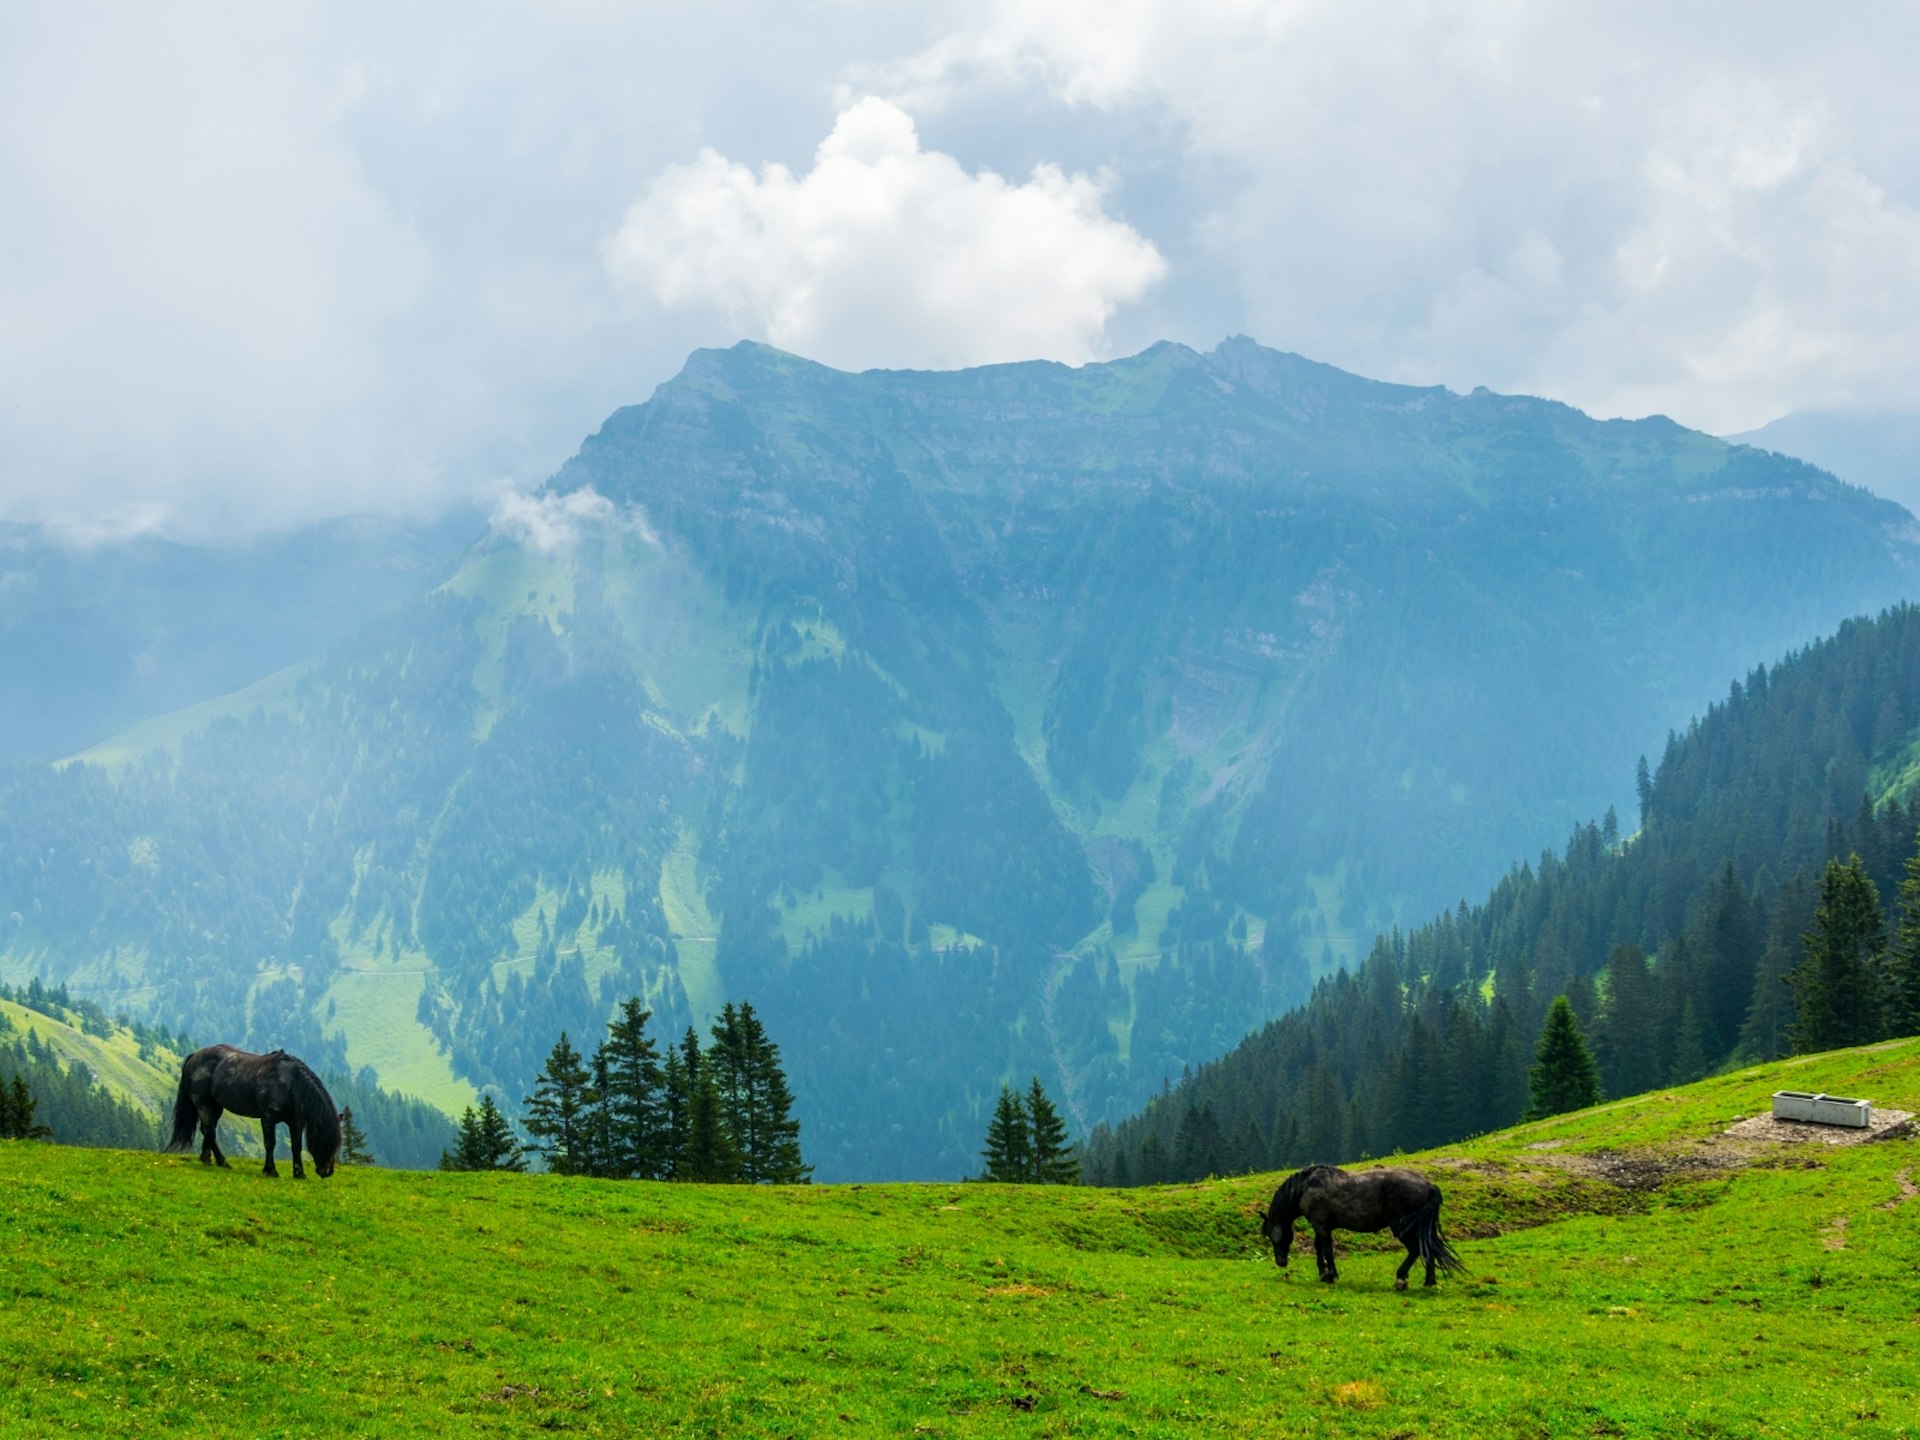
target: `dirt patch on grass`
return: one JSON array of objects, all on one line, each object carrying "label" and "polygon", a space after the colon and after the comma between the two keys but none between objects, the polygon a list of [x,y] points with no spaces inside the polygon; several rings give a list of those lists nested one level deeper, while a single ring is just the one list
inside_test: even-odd
[{"label": "dirt patch on grass", "polygon": [[1819,1143],[1833,1147],[1906,1137],[1914,1133],[1912,1112],[1877,1108],[1872,1113],[1872,1124],[1866,1127],[1849,1127],[1779,1119],[1767,1113],[1740,1120],[1721,1133],[1720,1139],[1785,1144]]},{"label": "dirt patch on grass", "polygon": [[1876,1208],[1889,1211],[1896,1209],[1902,1204],[1920,1195],[1920,1188],[1913,1183],[1910,1170],[1902,1169],[1893,1177],[1900,1193],[1895,1198],[1882,1203]]},{"label": "dirt patch on grass", "polygon": [[1654,1148],[1615,1151],[1605,1150],[1582,1154],[1549,1157],[1550,1161],[1630,1191],[1652,1191],[1672,1183],[1708,1177],[1713,1174],[1744,1167],[1750,1161],[1747,1156],[1712,1147],[1680,1149]]},{"label": "dirt patch on grass", "polygon": [[[1870,1127],[1855,1128],[1779,1120],[1767,1113],[1738,1120],[1717,1135],[1692,1141],[1639,1148],[1573,1153],[1549,1151],[1535,1155],[1538,1163],[1600,1180],[1628,1191],[1643,1192],[1750,1167],[1789,1168],[1822,1164],[1809,1153],[1809,1146],[1841,1146],[1903,1138],[1916,1133],[1912,1112],[1877,1109]],[[1531,1151],[1545,1150],[1546,1146],[1528,1146]]]},{"label": "dirt patch on grass", "polygon": [[1840,1251],[1846,1248],[1846,1237],[1849,1219],[1846,1215],[1839,1215],[1832,1221],[1827,1232],[1823,1237],[1823,1248],[1828,1251]]}]

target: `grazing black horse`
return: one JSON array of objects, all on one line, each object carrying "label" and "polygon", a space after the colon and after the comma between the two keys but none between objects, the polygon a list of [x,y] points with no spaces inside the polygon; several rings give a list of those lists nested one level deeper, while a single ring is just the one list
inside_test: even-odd
[{"label": "grazing black horse", "polygon": [[1442,1200],[1441,1189],[1413,1171],[1395,1168],[1349,1173],[1328,1165],[1313,1165],[1289,1177],[1277,1190],[1261,1223],[1262,1232],[1272,1245],[1277,1265],[1287,1267],[1296,1220],[1303,1215],[1312,1227],[1320,1279],[1330,1283],[1337,1279],[1332,1232],[1336,1228],[1369,1233],[1389,1228],[1407,1249],[1407,1256],[1396,1272],[1396,1290],[1406,1290],[1408,1274],[1417,1259],[1426,1262],[1425,1285],[1434,1286],[1436,1266],[1451,1273],[1464,1267],[1440,1232],[1438,1218]]},{"label": "grazing black horse", "polygon": [[217,1142],[216,1126],[224,1110],[260,1120],[266,1156],[263,1174],[276,1177],[276,1127],[283,1122],[288,1128],[295,1179],[306,1178],[302,1158],[303,1134],[318,1175],[324,1179],[333,1173],[342,1133],[335,1105],[321,1081],[302,1061],[279,1050],[261,1056],[221,1043],[198,1050],[183,1061],[172,1135],[166,1149],[179,1152],[190,1148],[197,1127],[202,1136],[200,1161],[226,1167],[228,1163]]}]

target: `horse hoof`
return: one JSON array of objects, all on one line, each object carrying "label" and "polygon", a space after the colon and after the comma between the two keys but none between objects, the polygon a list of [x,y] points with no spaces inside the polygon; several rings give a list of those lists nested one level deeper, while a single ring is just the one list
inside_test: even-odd
[{"label": "horse hoof", "polygon": [[1408,1282],[1404,1279],[1397,1279],[1394,1287],[1397,1292],[1405,1292],[1408,1288]]}]

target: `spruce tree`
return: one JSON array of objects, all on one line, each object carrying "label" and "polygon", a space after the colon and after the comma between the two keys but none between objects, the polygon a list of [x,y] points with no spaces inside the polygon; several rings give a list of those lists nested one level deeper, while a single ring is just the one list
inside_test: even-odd
[{"label": "spruce tree", "polygon": [[724,1004],[720,1017],[711,1028],[712,1043],[705,1052],[705,1063],[712,1076],[724,1116],[744,1159],[753,1151],[753,1138],[750,1131],[754,1117],[750,1116],[751,1063],[748,1038],[737,1007],[730,1001]]},{"label": "spruce tree", "polygon": [[614,1118],[614,1098],[607,1047],[604,1040],[596,1049],[589,1065],[589,1080],[585,1098],[585,1114],[582,1131],[584,1138],[579,1173],[608,1178],[629,1178],[623,1169]]},{"label": "spruce tree", "polygon": [[340,1140],[339,1163],[350,1165],[372,1165],[376,1163],[368,1147],[367,1137],[354,1118],[351,1106],[341,1109],[339,1117],[341,1134]]},{"label": "spruce tree", "polygon": [[587,1129],[591,1077],[564,1031],[536,1079],[533,1095],[522,1102],[528,1108],[523,1127],[535,1142],[527,1148],[543,1157],[549,1170],[557,1174],[585,1174],[590,1159]]},{"label": "spruce tree", "polygon": [[1767,937],[1755,969],[1751,993],[1739,1040],[1739,1051],[1750,1060],[1763,1061],[1783,1058],[1790,1050],[1790,1032],[1794,1006],[1788,976],[1801,958],[1800,932],[1810,921],[1813,903],[1809,879],[1801,874],[1780,887],[1768,925]]},{"label": "spruce tree", "polygon": [[[37,1102],[24,1077],[16,1071],[5,1091],[4,1127],[0,1127],[0,1138],[32,1140],[51,1139],[54,1133],[47,1124],[35,1122]],[[33,1040],[35,1032],[29,1031],[29,1041]]]},{"label": "spruce tree", "polygon": [[1606,1092],[1615,1095],[1635,1095],[1651,1089],[1660,1082],[1656,1033],[1657,991],[1643,951],[1637,945],[1619,945],[1609,955],[1606,972],[1608,992],[1595,1039]]},{"label": "spruce tree", "polygon": [[1302,1162],[1337,1164],[1348,1158],[1351,1132],[1347,1098],[1338,1076],[1324,1064],[1315,1063],[1308,1071],[1305,1087],[1306,1101],[1300,1124],[1299,1144]]},{"label": "spruce tree", "polygon": [[793,1099],[782,1068],[778,1046],[771,1041],[750,1003],[742,1003],[735,1018],[745,1067],[744,1105],[734,1130],[740,1141],[742,1178],[749,1183],[805,1184],[812,1170],[803,1160],[799,1137],[799,1122],[791,1116]]},{"label": "spruce tree", "polygon": [[1703,1077],[1707,1069],[1707,1043],[1704,1037],[1704,1030],[1693,996],[1685,997],[1675,1029],[1674,1049],[1667,1083],[1678,1085],[1688,1084]]},{"label": "spruce tree", "polygon": [[1032,1177],[1032,1139],[1026,1109],[1020,1097],[1003,1084],[987,1134],[982,1156],[986,1163],[985,1179],[1003,1183],[1028,1183]]},{"label": "spruce tree", "polygon": [[[661,1150],[658,1173],[662,1179],[685,1179],[685,1162],[693,1080],[686,1063],[687,1047],[684,1043],[669,1047],[662,1062],[661,1107]],[[698,1055],[697,1039],[693,1046],[693,1054]]]},{"label": "spruce tree", "polygon": [[1813,926],[1802,937],[1805,961],[1787,976],[1796,999],[1796,1013],[1789,1032],[1794,1052],[1804,1053],[1863,1043],[1877,1037],[1880,1006],[1877,992],[1884,931],[1877,891],[1857,852],[1845,861],[1829,860],[1823,873]]},{"label": "spruce tree", "polygon": [[713,1067],[703,1063],[693,1077],[688,1112],[688,1133],[683,1163],[684,1179],[698,1183],[737,1183],[741,1177],[739,1150],[726,1116]]},{"label": "spruce tree", "polygon": [[1601,1093],[1593,1060],[1567,997],[1557,996],[1549,1010],[1536,1051],[1536,1062],[1529,1074],[1530,1107],[1525,1118],[1536,1119],[1588,1107],[1598,1102]]},{"label": "spruce tree", "polygon": [[1072,1148],[1065,1123],[1043,1089],[1037,1075],[1032,1080],[1026,1099],[1026,1109],[1032,1152],[1031,1170],[1033,1181],[1042,1184],[1077,1184],[1079,1180],[1079,1161]]},{"label": "spruce tree", "polygon": [[634,997],[621,1002],[602,1048],[606,1059],[606,1084],[610,1117],[608,1173],[627,1178],[664,1178],[667,1173],[662,1068],[654,1042],[644,1031],[652,1014]]},{"label": "spruce tree", "polygon": [[1920,850],[1905,861],[1906,878],[1901,882],[1898,893],[1899,915],[1895,935],[1886,958],[1884,1028],[1889,1035],[1904,1036],[1920,1034]]}]

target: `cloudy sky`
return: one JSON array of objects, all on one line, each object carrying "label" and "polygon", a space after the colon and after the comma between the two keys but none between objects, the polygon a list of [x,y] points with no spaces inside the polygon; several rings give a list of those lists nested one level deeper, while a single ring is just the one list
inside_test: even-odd
[{"label": "cloudy sky", "polygon": [[697,347],[758,338],[838,366],[955,366],[1042,356],[1079,364],[1172,338],[1204,348],[1235,332],[1377,377],[1554,395],[1601,415],[1661,413],[1718,433],[1750,428],[1794,408],[1913,408],[1920,363],[1920,8],[1891,3],[1377,3],[1336,0],[996,0],[911,6],[855,0],[669,5],[38,4],[0,0],[0,519],[51,521],[83,534],[149,528],[190,536],[238,533],[351,510],[415,511],[540,480],[615,406],[643,399]]}]

